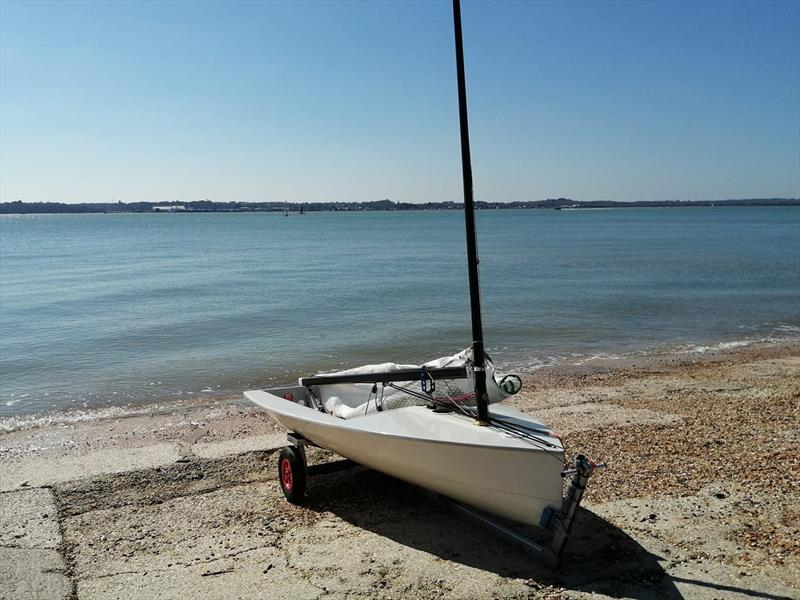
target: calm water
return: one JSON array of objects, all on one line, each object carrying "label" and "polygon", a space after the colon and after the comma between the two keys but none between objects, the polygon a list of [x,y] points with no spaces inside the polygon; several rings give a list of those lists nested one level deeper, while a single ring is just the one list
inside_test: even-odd
[{"label": "calm water", "polygon": [[[239,214],[43,215],[0,217],[0,417],[54,408],[92,407],[231,393],[316,370],[386,360],[417,362],[464,348],[470,341],[463,216],[460,212],[399,213]],[[488,346],[498,362],[526,369],[559,360],[578,361],[589,356],[647,351],[679,345],[729,343],[747,339],[800,336],[800,207],[756,208],[624,209],[589,211],[480,211],[478,219],[484,317]]]}]

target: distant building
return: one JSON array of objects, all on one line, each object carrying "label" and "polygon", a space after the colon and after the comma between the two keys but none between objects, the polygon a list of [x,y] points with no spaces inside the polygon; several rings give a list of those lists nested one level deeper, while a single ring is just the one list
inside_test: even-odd
[{"label": "distant building", "polygon": [[175,212],[182,211],[186,210],[185,206],[181,205],[169,205],[167,206],[153,206],[151,211],[158,212]]}]

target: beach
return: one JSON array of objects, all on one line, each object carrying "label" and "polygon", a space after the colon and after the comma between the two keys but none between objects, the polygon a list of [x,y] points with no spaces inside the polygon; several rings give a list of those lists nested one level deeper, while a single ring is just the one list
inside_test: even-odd
[{"label": "beach", "polygon": [[[539,417],[563,437],[568,453],[582,452],[609,467],[593,477],[559,571],[551,572],[514,547],[455,514],[417,488],[360,467],[311,478],[306,506],[294,506],[285,501],[276,482],[277,451],[285,442],[285,433],[263,413],[238,399],[179,402],[89,421],[66,413],[41,420],[38,425],[0,434],[0,597],[5,598],[455,598],[586,598],[590,597],[791,598],[800,595],[800,503],[798,497],[800,398],[800,343],[780,343],[689,355],[666,354],[636,361],[546,368],[526,377],[524,390],[510,404]],[[317,449],[309,454],[311,465],[335,458]]]}]

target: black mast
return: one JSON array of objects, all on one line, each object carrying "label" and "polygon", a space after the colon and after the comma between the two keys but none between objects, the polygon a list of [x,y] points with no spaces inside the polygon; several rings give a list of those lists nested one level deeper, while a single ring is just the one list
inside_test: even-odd
[{"label": "black mast", "polygon": [[470,152],[462,35],[461,21],[460,0],[453,0],[453,7],[460,124],[460,130],[466,234],[473,342],[472,344],[474,367],[475,391],[479,423],[489,423],[487,400],[485,362],[480,300],[477,245],[473,196],[473,185]]}]

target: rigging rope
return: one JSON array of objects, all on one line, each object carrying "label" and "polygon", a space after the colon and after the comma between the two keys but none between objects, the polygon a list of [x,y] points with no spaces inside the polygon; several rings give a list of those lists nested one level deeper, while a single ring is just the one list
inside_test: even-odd
[{"label": "rigging rope", "polygon": [[[445,403],[441,398],[434,398],[432,393],[426,394],[408,388],[391,383],[388,386],[440,407],[447,408],[454,407],[466,416],[472,419],[477,419],[477,413],[462,403],[451,397],[446,391],[442,392],[445,399],[450,401]],[[489,424],[492,426],[520,439],[548,448],[554,448],[558,446],[549,442],[532,433],[529,429],[490,416]],[[447,382],[443,381],[447,387]]]}]

